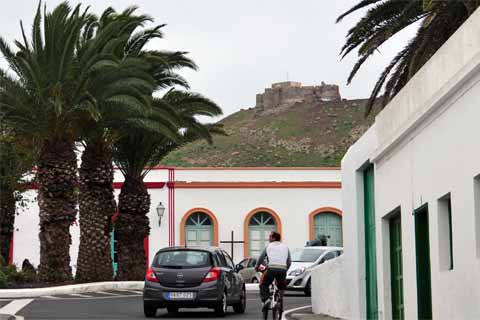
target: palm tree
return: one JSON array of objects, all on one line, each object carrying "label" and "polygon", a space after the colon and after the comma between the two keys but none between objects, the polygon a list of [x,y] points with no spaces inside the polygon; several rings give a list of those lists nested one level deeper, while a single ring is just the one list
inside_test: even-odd
[{"label": "palm tree", "polygon": [[97,92],[103,92],[105,101],[115,102],[128,100],[120,88],[119,77],[113,75],[113,70],[119,69],[119,62],[112,51],[114,47],[114,35],[121,31],[112,26],[93,38],[87,37],[91,32],[96,18],[86,10],[80,11],[80,4],[73,9],[65,2],[57,6],[52,12],[42,11],[40,3],[34,20],[31,37],[29,42],[22,26],[23,41],[15,41],[17,52],[12,51],[5,40],[0,37],[0,50],[13,72],[13,76],[0,69],[0,102],[2,118],[24,138],[34,145],[39,145],[39,154],[36,162],[38,167],[36,179],[39,186],[38,195],[38,202],[40,210],[40,255],[39,280],[45,282],[63,282],[71,280],[72,275],[71,271],[69,250],[71,239],[69,228],[76,218],[77,192],[77,159],[75,144],[79,137],[81,126],[87,118],[98,119]]},{"label": "palm tree", "polygon": [[157,164],[170,152],[184,143],[201,138],[205,139],[211,143],[213,134],[222,132],[221,127],[214,125],[203,125],[194,118],[199,115],[211,117],[221,115],[221,109],[213,102],[198,94],[175,90],[170,90],[160,99],[154,99],[152,114],[145,121],[155,123],[157,117],[164,118],[163,113],[171,114],[175,110],[179,133],[176,137],[161,135],[147,129],[129,128],[129,134],[124,136],[115,143],[114,150],[114,157],[116,162],[125,178],[119,197],[119,216],[115,223],[115,233],[119,239],[117,251],[118,257],[118,272],[117,276],[119,280],[143,280],[147,262],[143,248],[143,239],[149,235],[149,223],[147,215],[150,209],[150,196],[143,182],[151,167]]},{"label": "palm tree", "polygon": [[406,47],[397,54],[381,74],[373,89],[366,107],[366,114],[370,112],[383,87],[384,89],[383,97],[381,101],[381,107],[385,106],[405,85],[458,28],[480,5],[480,0],[451,0],[447,1],[425,0],[363,0],[337,18],[337,22],[356,11],[369,8],[367,12],[354,27],[349,30],[346,41],[340,52],[343,58],[357,48],[359,57],[348,78],[349,84],[367,59],[380,49],[383,44],[399,32],[412,24],[420,23],[415,36],[410,40]]},{"label": "palm tree", "polygon": [[[113,276],[110,241],[110,234],[112,227],[111,219],[116,210],[116,203],[114,198],[113,179],[112,143],[121,133],[121,123],[138,113],[147,112],[149,108],[151,94],[154,89],[154,81],[148,72],[149,64],[145,61],[131,59],[125,55],[124,50],[128,43],[139,34],[145,35],[144,31],[133,32],[151,19],[146,16],[134,16],[135,8],[131,7],[119,14],[109,7],[95,23],[95,31],[85,36],[83,40],[88,41],[93,38],[98,37],[113,26],[120,31],[115,35],[113,51],[120,62],[119,69],[111,70],[110,74],[102,75],[92,83],[91,94],[96,97],[99,116],[98,119],[88,118],[82,125],[81,139],[84,147],[81,164],[79,171],[80,185],[79,203],[80,215],[80,242],[77,266],[76,280],[82,282],[111,280]],[[117,96],[121,95],[121,99],[109,100],[109,92],[96,90],[95,81],[103,81],[116,77],[117,86],[114,91]],[[159,36],[159,31],[155,29],[146,36],[151,39]]]},{"label": "palm tree", "polygon": [[[135,93],[151,96],[153,89],[167,88],[173,85],[188,86],[185,80],[176,74],[173,70],[182,67],[196,68],[195,64],[184,56],[184,52],[145,51],[144,47],[149,41],[163,36],[161,29],[164,25],[160,25],[147,29],[138,29],[146,23],[154,20],[145,15],[134,15],[137,7],[131,7],[119,14],[109,7],[95,24],[98,33],[107,28],[118,20],[125,21],[125,26],[119,34],[114,51],[119,60],[124,64],[130,61],[145,63],[147,73],[154,81],[154,88],[149,81],[140,82],[125,75],[121,82],[129,84],[128,99],[122,98],[122,106],[110,101],[104,104],[99,97],[98,102],[100,119],[96,121],[91,120],[83,125],[84,129],[82,139],[85,148],[82,157],[82,161],[80,169],[80,225],[81,235],[76,277],[77,281],[97,281],[111,279],[113,274],[110,247],[111,219],[116,207],[112,185],[113,179],[112,145],[123,133],[123,126],[142,127],[147,123],[139,118],[139,114],[149,113],[149,101],[145,101]],[[160,135],[170,135],[177,129],[172,123],[170,114],[164,114],[154,123],[149,121],[148,128]],[[94,33],[90,33],[90,37],[94,37]]]}]

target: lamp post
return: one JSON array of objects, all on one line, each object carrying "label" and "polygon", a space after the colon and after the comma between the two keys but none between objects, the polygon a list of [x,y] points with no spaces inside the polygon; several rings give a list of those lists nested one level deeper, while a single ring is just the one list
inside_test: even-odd
[{"label": "lamp post", "polygon": [[163,202],[159,202],[158,206],[156,207],[156,211],[159,219],[159,223],[158,221],[159,226],[161,226],[161,222],[162,218],[164,215],[165,210],[165,206],[161,203]]}]

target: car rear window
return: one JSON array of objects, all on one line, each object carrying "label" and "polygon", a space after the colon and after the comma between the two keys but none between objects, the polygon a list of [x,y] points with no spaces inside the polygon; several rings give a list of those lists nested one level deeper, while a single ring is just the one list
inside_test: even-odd
[{"label": "car rear window", "polygon": [[183,250],[177,251],[168,251],[160,252],[156,257],[153,264],[154,267],[171,268],[197,268],[208,267],[212,265],[211,257],[210,253],[205,251]]},{"label": "car rear window", "polygon": [[314,262],[326,251],[324,250],[319,249],[301,248],[297,248],[292,251],[291,256],[291,260],[294,262]]}]

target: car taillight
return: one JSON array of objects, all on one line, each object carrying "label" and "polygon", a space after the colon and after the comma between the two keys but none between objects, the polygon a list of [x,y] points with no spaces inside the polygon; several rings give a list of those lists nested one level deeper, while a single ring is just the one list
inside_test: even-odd
[{"label": "car taillight", "polygon": [[145,279],[150,282],[159,282],[158,278],[156,277],[154,272],[152,268],[148,268],[146,272]]},{"label": "car taillight", "polygon": [[205,282],[209,282],[217,280],[220,276],[221,271],[219,268],[215,267],[211,269],[210,269],[206,276],[205,277],[203,281],[205,284]]}]

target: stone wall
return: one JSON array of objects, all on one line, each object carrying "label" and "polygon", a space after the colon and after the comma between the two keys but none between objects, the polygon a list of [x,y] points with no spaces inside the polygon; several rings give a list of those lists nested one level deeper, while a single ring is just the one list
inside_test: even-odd
[{"label": "stone wall", "polygon": [[265,112],[271,112],[277,110],[282,110],[290,107],[299,102],[310,103],[325,101],[336,101],[341,100],[341,98],[338,85],[328,84],[322,83],[318,86],[304,86],[299,82],[288,81],[288,82],[273,83],[271,88],[266,88],[263,94],[257,94],[256,99],[256,108],[257,108]]}]

